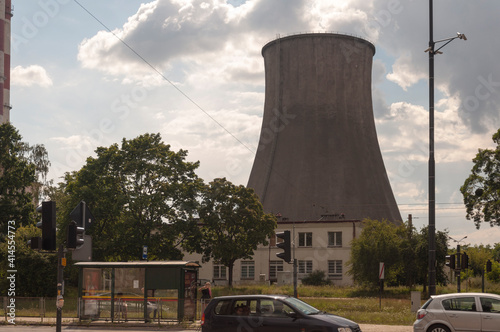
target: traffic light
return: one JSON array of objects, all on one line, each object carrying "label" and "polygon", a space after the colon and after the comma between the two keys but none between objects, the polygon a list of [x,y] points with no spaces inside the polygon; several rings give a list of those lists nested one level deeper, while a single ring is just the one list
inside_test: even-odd
[{"label": "traffic light", "polygon": [[29,240],[28,241],[28,245],[31,249],[36,250],[41,250],[42,248],[42,241],[41,237],[33,237]]},{"label": "traffic light", "polygon": [[77,223],[73,220],[69,223],[68,227],[67,236],[67,248],[70,249],[74,249],[78,248],[84,244],[83,233],[84,235],[85,228],[77,226]]},{"label": "traffic light", "polygon": [[468,255],[465,253],[463,253],[461,259],[461,269],[468,269],[469,262],[468,261]]},{"label": "traffic light", "polygon": [[282,239],[283,241],[279,243],[277,243],[277,247],[284,250],[283,252],[279,253],[276,254],[276,256],[282,259],[286,262],[289,263],[291,260],[291,246],[290,235],[290,231],[285,231],[280,233],[276,233],[276,237]]},{"label": "traffic light", "polygon": [[36,211],[41,214],[41,219],[36,225],[37,227],[42,229],[42,235],[41,239],[35,237],[30,239],[30,247],[33,249],[40,249],[50,251],[56,250],[56,203],[53,201],[44,201],[41,205],[37,207]]},{"label": "traffic light", "polygon": [[492,264],[491,260],[488,260],[486,264],[486,272],[491,272],[492,270]]},{"label": "traffic light", "polygon": [[70,217],[72,220],[68,226],[67,239],[67,248],[72,249],[77,249],[81,247],[84,243],[84,235],[86,228],[91,226],[93,219],[93,217],[89,209],[84,201],[80,201],[80,202],[73,210],[70,214]]},{"label": "traffic light", "polygon": [[450,269],[454,270],[456,267],[455,260],[455,256],[454,254],[452,255],[447,255],[446,258],[446,266],[450,267]]}]

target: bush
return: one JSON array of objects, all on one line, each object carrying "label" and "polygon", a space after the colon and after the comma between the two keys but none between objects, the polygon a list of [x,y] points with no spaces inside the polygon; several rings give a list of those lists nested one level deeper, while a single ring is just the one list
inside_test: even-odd
[{"label": "bush", "polygon": [[320,270],[315,270],[306,277],[302,279],[302,284],[312,286],[318,286],[329,285],[331,281],[327,279],[326,276],[325,272]]},{"label": "bush", "polygon": [[487,278],[488,280],[496,283],[500,282],[500,263],[493,261],[492,264],[492,271],[487,273]]}]

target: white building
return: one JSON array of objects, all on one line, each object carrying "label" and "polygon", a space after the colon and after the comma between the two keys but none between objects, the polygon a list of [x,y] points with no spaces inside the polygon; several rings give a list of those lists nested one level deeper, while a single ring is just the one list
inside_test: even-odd
[{"label": "white building", "polygon": [[[336,215],[322,217],[330,220],[309,221],[298,221],[278,220],[276,233],[289,230],[291,234],[292,248],[292,258],[296,258],[298,262],[298,277],[299,281],[308,274],[316,270],[324,271],[333,284],[341,286],[353,284],[352,278],[346,273],[348,269],[346,264],[350,258],[351,246],[351,241],[361,234],[362,224],[361,220],[345,220]],[[269,246],[259,246],[251,260],[236,260],[233,270],[233,285],[274,282],[292,284],[293,265],[286,263],[275,255],[283,250],[276,247],[276,236],[269,241]],[[202,256],[198,254],[185,254],[183,260],[199,262],[202,266],[199,270],[199,279],[211,280],[215,285],[228,284],[228,270],[225,266],[218,264],[212,260],[206,263],[202,263]]]}]

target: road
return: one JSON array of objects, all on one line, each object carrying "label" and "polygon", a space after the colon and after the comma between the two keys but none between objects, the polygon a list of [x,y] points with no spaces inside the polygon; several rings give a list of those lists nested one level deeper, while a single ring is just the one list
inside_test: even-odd
[{"label": "road", "polygon": [[[62,326],[61,332],[92,332],[117,331],[137,332],[152,331],[158,331],[181,332],[194,332],[195,330],[172,329],[163,327],[161,328],[156,327],[156,328],[151,327],[143,328],[132,328],[128,327],[122,328],[114,326],[86,327]],[[53,332],[56,330],[55,326],[32,326],[18,325],[14,326],[0,326],[0,332]]]},{"label": "road", "polygon": [[[194,329],[174,329],[162,327],[163,328],[154,327],[132,328],[130,327],[122,328],[115,326],[111,326],[107,327],[103,326],[95,327],[62,326],[62,332],[100,332],[112,330],[115,331],[140,332],[147,331],[159,331],[182,332],[194,332]],[[0,325],[0,332],[55,332],[55,326],[44,326],[8,325]],[[412,332],[413,330],[411,326],[395,326],[379,325],[359,324],[363,332]]]}]

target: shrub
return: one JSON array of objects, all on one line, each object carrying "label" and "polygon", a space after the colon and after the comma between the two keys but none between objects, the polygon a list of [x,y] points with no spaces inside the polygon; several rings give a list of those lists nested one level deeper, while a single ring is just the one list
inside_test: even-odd
[{"label": "shrub", "polygon": [[325,272],[320,270],[315,270],[307,276],[306,277],[302,279],[302,284],[307,285],[314,286],[318,286],[329,285],[331,281],[327,279],[326,276]]}]

